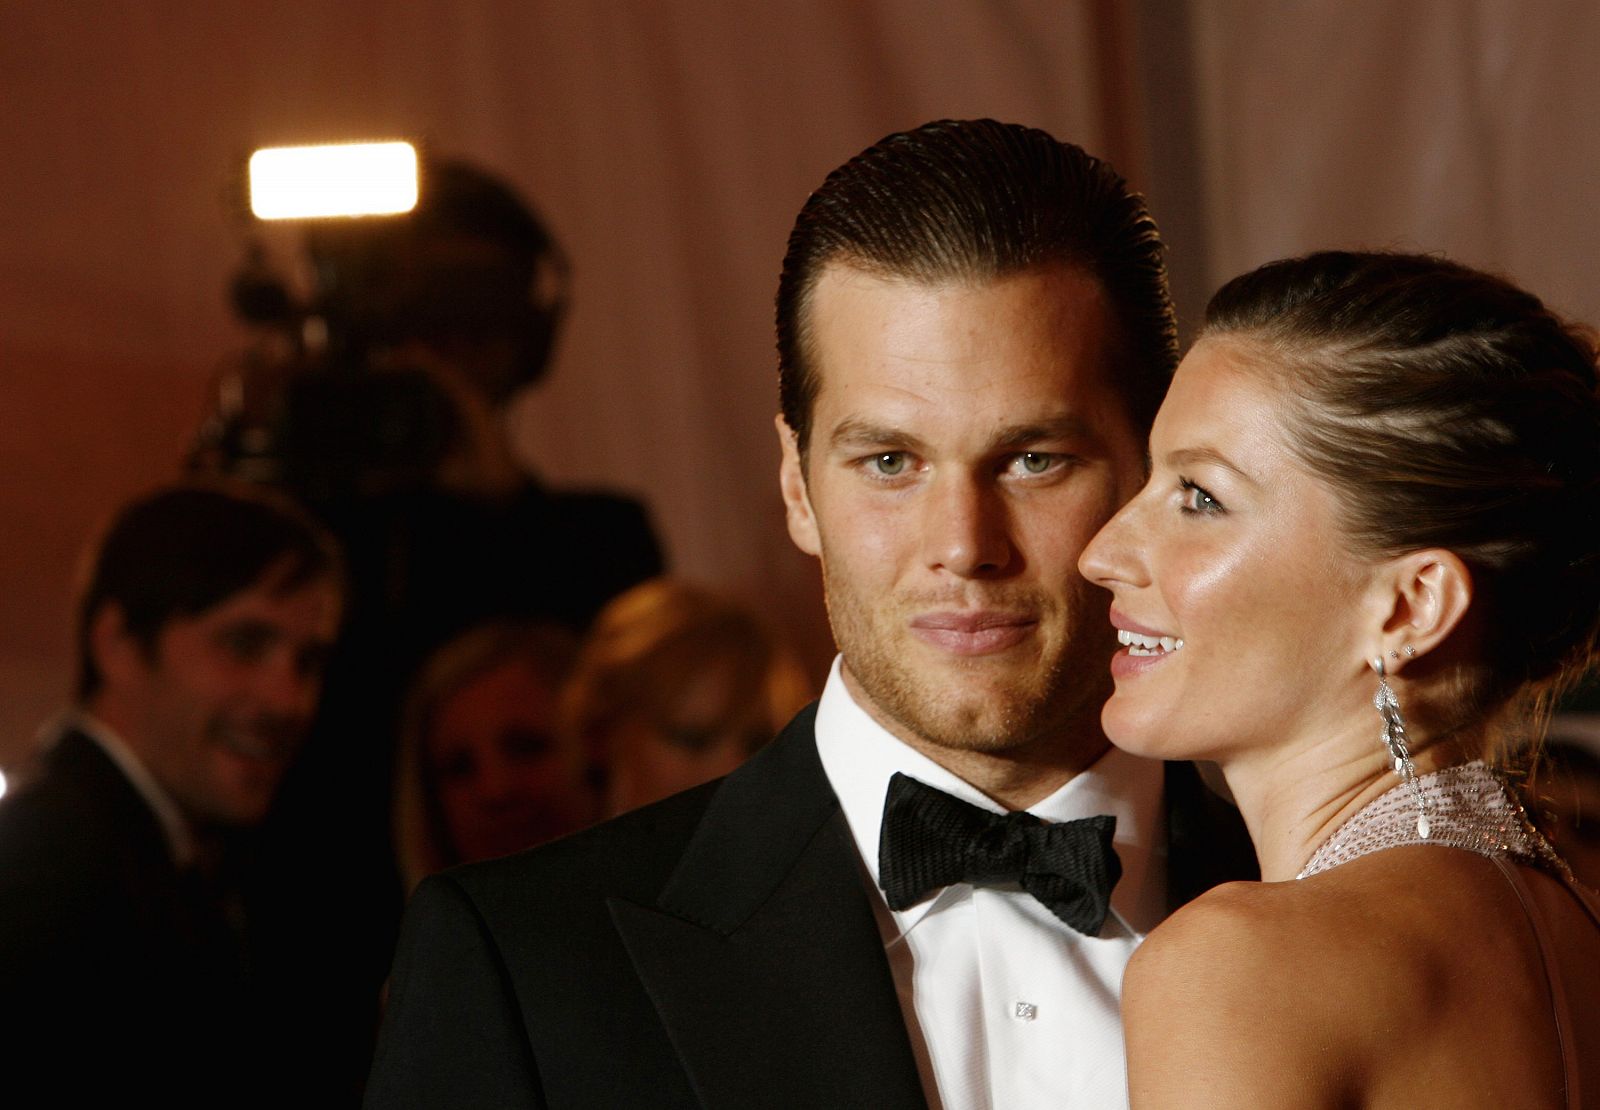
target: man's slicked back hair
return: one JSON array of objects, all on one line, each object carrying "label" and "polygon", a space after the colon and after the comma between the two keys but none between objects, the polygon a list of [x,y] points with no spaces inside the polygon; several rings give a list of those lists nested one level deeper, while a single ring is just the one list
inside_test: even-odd
[{"label": "man's slicked back hair", "polygon": [[1038,129],[986,120],[938,121],[884,138],[831,173],[804,205],[791,232],[781,273],[776,306],[781,412],[805,451],[819,384],[810,332],[809,301],[825,266],[837,261],[881,277],[931,284],[993,280],[1057,263],[1078,267],[1101,282],[1120,328],[1119,361],[1112,375],[1140,429],[1149,429],[1177,362],[1177,334],[1158,230],[1143,201],[1107,163]]}]

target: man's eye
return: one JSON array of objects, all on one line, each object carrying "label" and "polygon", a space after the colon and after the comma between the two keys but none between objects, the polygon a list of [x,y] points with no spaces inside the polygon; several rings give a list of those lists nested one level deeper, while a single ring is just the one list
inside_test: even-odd
[{"label": "man's eye", "polygon": [[870,469],[879,476],[891,477],[898,476],[904,473],[909,465],[907,455],[902,452],[886,452],[872,456],[869,461]]},{"label": "man's eye", "polygon": [[252,624],[224,628],[218,638],[221,646],[233,657],[242,661],[254,661],[264,654],[274,639],[273,631],[269,628]]},{"label": "man's eye", "polygon": [[1037,475],[1049,472],[1059,462],[1059,456],[1050,453],[1040,452],[1024,452],[1016,457],[1016,467],[1026,474]]}]

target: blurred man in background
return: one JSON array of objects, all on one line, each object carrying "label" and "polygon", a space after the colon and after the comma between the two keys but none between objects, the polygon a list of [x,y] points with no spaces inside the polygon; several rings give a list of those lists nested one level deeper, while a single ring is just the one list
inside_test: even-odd
[{"label": "blurred man in background", "polygon": [[14,1091],[46,1092],[56,1105],[95,1105],[150,1095],[166,1105],[236,1105],[268,1100],[269,1044],[278,1031],[261,1028],[250,959],[248,917],[232,880],[234,840],[262,820],[314,717],[324,663],[337,631],[342,600],[339,560],[329,535],[290,504],[252,489],[188,483],[160,490],[125,507],[96,551],[77,615],[77,704],[53,724],[38,766],[0,806],[0,992],[11,1013],[5,1079]]}]

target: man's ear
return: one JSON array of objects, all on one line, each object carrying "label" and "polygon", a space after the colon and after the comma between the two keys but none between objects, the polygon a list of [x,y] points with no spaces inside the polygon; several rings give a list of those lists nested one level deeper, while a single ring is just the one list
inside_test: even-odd
[{"label": "man's ear", "polygon": [[1471,572],[1457,555],[1445,549],[1425,549],[1398,557],[1390,562],[1385,577],[1389,603],[1382,630],[1381,647],[1389,671],[1397,671],[1413,660],[1421,658],[1442,644],[1466,617],[1474,594]]},{"label": "man's ear", "polygon": [[92,617],[89,624],[87,650],[105,684],[123,686],[149,670],[150,662],[146,648],[127,630],[125,610],[117,602],[105,602]]},{"label": "man's ear", "polygon": [[820,532],[810,503],[805,473],[795,432],[780,413],[774,420],[783,456],[780,465],[780,487],[785,504],[787,527],[792,540],[801,551],[813,556],[821,556]]}]

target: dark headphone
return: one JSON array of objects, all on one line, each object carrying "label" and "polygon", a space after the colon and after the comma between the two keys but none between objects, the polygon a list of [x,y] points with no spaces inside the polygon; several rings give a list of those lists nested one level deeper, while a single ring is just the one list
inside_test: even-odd
[{"label": "dark headphone", "polygon": [[407,215],[370,221],[338,221],[307,228],[307,246],[318,273],[318,314],[354,335],[364,349],[380,350],[416,340],[446,351],[453,344],[487,338],[509,340],[516,354],[504,381],[482,383],[493,394],[502,395],[544,379],[570,296],[571,274],[567,257],[536,213],[506,183],[465,162],[423,159],[417,208]]}]

